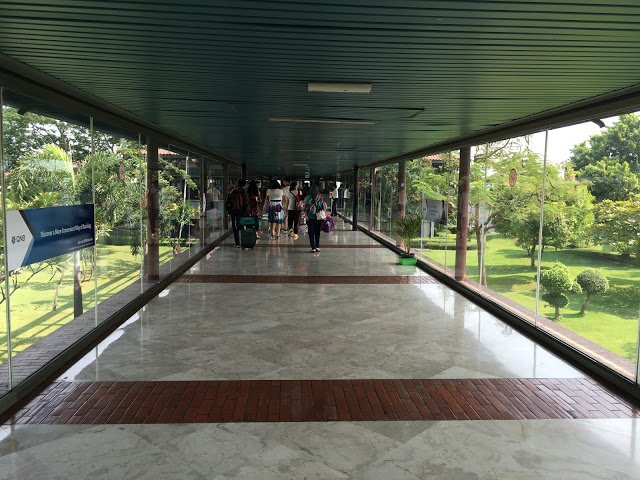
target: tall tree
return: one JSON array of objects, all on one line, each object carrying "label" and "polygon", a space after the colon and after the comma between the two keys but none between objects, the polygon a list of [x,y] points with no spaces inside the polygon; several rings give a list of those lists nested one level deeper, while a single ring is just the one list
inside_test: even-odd
[{"label": "tall tree", "polygon": [[626,200],[635,194],[640,193],[640,182],[637,175],[632,171],[628,163],[617,159],[602,159],[595,163],[586,165],[578,174],[578,178],[586,182],[591,193],[595,198],[598,203],[607,199],[615,201]]},{"label": "tall tree", "polygon": [[633,173],[640,174],[640,118],[635,114],[620,115],[618,123],[604,129],[601,133],[591,136],[589,140],[576,145],[572,150],[570,160],[575,170],[579,172],[589,165],[593,165],[602,160],[608,162],[612,160],[627,163]]}]

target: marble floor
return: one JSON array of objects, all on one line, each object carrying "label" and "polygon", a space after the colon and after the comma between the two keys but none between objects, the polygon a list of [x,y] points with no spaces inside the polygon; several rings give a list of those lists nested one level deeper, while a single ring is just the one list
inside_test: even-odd
[{"label": "marble floor", "polygon": [[[263,240],[253,251],[220,246],[185,274],[198,277],[198,282],[175,282],[60,377],[58,382],[261,380],[432,379],[581,379],[585,375],[451,290],[428,279],[419,283],[308,283],[303,279],[321,276],[360,277],[427,276],[417,268],[395,265],[395,255],[362,233],[340,230],[321,237],[321,253],[313,254],[284,237],[277,241]],[[369,421],[68,425],[22,425],[10,423],[0,427],[0,479],[244,478],[251,479],[359,478],[366,479],[640,479],[640,418],[562,419],[557,420]],[[225,283],[227,275],[258,275],[258,283]],[[301,283],[278,283],[279,276],[301,276]],[[305,235],[295,243],[306,246]]]}]

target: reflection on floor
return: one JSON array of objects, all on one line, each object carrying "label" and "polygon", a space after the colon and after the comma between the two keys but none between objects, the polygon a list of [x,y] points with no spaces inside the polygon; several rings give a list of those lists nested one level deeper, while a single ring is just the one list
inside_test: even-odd
[{"label": "reflection on floor", "polygon": [[[254,251],[219,247],[65,373],[39,399],[0,430],[0,478],[196,478],[374,478],[500,479],[571,478],[631,479],[640,477],[640,433],[635,410],[553,355],[414,267],[396,266],[394,255],[361,233],[340,230],[321,237],[321,253],[309,254],[304,235],[295,243],[290,238],[262,241]],[[53,422],[77,423],[73,425],[46,425]]]}]

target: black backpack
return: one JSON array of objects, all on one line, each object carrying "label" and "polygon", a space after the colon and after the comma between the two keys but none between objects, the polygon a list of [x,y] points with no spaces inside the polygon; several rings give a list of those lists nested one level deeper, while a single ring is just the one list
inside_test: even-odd
[{"label": "black backpack", "polygon": [[244,204],[243,195],[239,189],[234,189],[229,195],[225,204],[228,212],[235,215],[241,213],[243,210]]}]

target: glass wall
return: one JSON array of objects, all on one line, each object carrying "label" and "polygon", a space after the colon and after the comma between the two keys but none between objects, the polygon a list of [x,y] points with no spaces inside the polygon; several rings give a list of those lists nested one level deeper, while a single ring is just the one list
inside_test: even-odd
[{"label": "glass wall", "polygon": [[[593,122],[509,139],[472,148],[469,193],[469,231],[467,240],[465,284],[509,308],[523,319],[558,337],[625,376],[636,379],[640,320],[640,176],[640,151],[637,146],[640,135],[640,116],[631,114],[604,119],[599,127]],[[407,215],[420,214],[423,219],[422,231],[413,243],[414,251],[429,263],[453,276],[455,268],[458,197],[459,152],[455,151],[418,159],[407,163]],[[393,237],[391,228],[395,215],[392,182],[397,182],[397,165],[376,168],[373,206],[375,222],[371,227],[388,237]],[[369,226],[369,170],[362,169],[360,224]]]},{"label": "glass wall", "polygon": [[[147,209],[146,180],[146,148],[137,133],[111,127],[81,114],[69,112],[55,116],[49,114],[60,110],[12,91],[1,89],[2,109],[2,135],[0,139],[3,172],[1,190],[3,208],[0,225],[2,262],[0,269],[0,395],[26,378],[91,331],[114,312],[114,305],[124,305],[154,283],[143,282],[143,268],[146,249]],[[221,197],[209,203],[217,212],[208,217],[204,185],[222,184],[222,166],[172,146],[159,151],[160,243],[161,276],[168,273],[222,233]],[[86,211],[94,214],[94,223],[78,223],[77,210],[68,221],[70,226],[51,227],[51,231],[41,230],[33,234],[34,239],[60,235],[60,242],[51,242],[52,248],[61,248],[69,233],[87,228],[95,234],[96,246],[77,249],[76,243],[53,258],[36,257],[31,263],[22,260],[15,246],[29,237],[20,230],[22,215],[41,216],[43,225],[47,218],[60,219],[72,209],[41,210],[45,208],[72,207],[90,205]],[[10,217],[9,228],[4,232],[6,214]],[[39,251],[35,245],[23,252]]]}]

